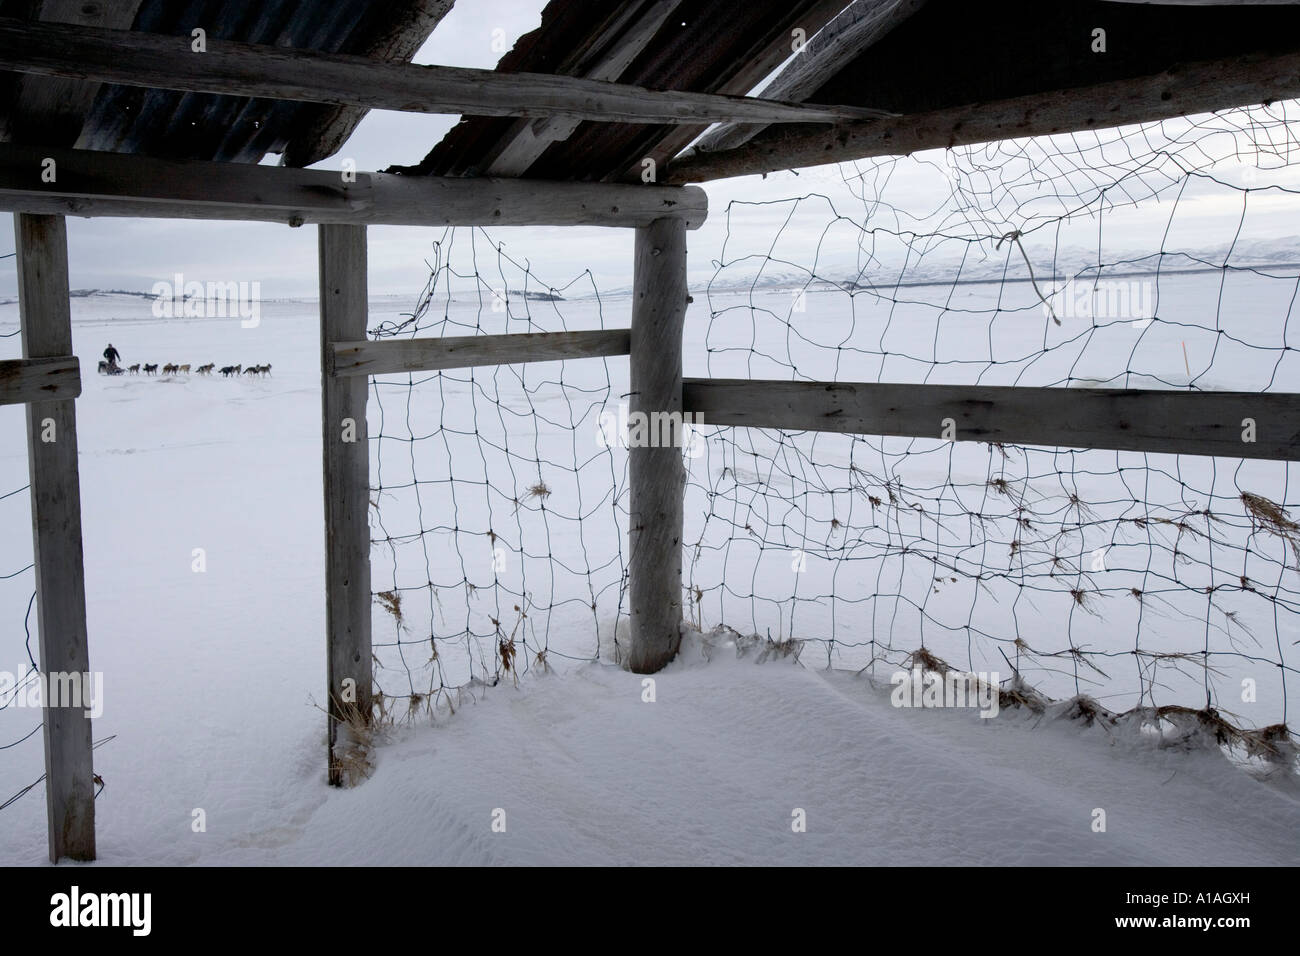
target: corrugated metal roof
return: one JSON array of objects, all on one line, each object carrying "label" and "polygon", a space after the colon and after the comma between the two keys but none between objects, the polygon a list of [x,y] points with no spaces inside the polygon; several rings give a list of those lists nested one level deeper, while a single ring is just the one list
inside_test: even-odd
[{"label": "corrugated metal roof", "polygon": [[[795,27],[810,36],[849,2],[818,0],[682,0],[640,53],[617,76],[604,78],[655,89],[745,94],[791,54]],[[614,180],[639,178],[643,158],[650,157],[662,164],[706,128],[584,122],[566,139],[552,143],[522,174],[529,177],[568,180]],[[611,4],[594,0],[552,0],[543,11],[541,27],[522,38],[497,66],[500,71],[583,75],[589,52],[602,48],[615,15],[633,4]],[[502,139],[516,134],[518,120],[467,116],[416,166],[393,169],[405,173],[462,176],[485,175]],[[644,0],[638,5],[648,15],[656,4],[651,0]]]},{"label": "corrugated metal roof", "polygon": [[[1049,19],[1039,15],[1040,0],[998,0],[973,8],[967,0],[929,0],[920,10],[846,63],[836,62],[811,98],[818,102],[892,109],[904,115],[1162,71],[1190,57],[1214,58],[1256,50],[1299,47],[1300,6],[1194,8],[1064,0]],[[522,37],[498,64],[498,71],[585,76],[655,89],[747,94],[790,56],[794,30],[810,38],[849,3],[844,0],[549,0],[538,28]],[[0,141],[235,162],[259,162],[267,153],[281,153],[288,165],[309,165],[337,151],[365,111],[326,105],[154,90],[0,71]],[[212,37],[408,62],[451,6],[453,0],[260,0],[0,0],[0,16],[70,22],[183,36],[199,25]],[[638,181],[647,157],[660,169],[706,127],[474,117],[464,117],[418,165],[392,171],[445,176],[500,175],[562,180]],[[1104,57],[1091,52],[1089,37],[1094,23],[1108,26],[1111,46]],[[755,143],[783,132],[775,127],[756,136]]]},{"label": "corrugated metal roof", "polygon": [[[1229,3],[1197,6],[1060,0],[1045,17],[1042,0],[996,0],[975,5],[965,0],[931,0],[847,61],[827,67],[824,81],[809,93],[809,101],[892,110],[903,116],[1020,96],[1052,93],[1106,81],[1160,74],[1190,60],[1225,59],[1252,52],[1300,50],[1300,6]],[[750,91],[789,51],[791,29],[800,26],[809,38],[848,1],[830,5],[794,0],[684,0],[617,80],[651,88],[744,94]],[[660,169],[705,128],[583,123],[569,136],[539,149],[526,165],[498,163],[506,142],[520,141],[520,121],[469,116],[450,131],[419,165],[394,171],[454,176],[511,175],[564,180],[638,180],[643,158],[652,157]],[[609,40],[608,5],[585,0],[552,0],[544,11],[542,25],[502,58],[498,70],[583,74],[583,52]],[[755,144],[788,133],[790,126],[773,126],[755,136]],[[1093,29],[1105,28],[1109,41],[1104,53],[1093,51]],[[614,6],[652,8],[652,0]]]},{"label": "corrugated metal roof", "polygon": [[[4,74],[7,89],[0,126],[12,142],[138,153],[167,158],[257,163],[268,153],[288,153],[287,160],[302,166],[320,160],[339,147],[363,112],[322,105],[108,85],[100,86],[78,129],[61,129],[42,114],[22,116],[23,85],[31,92],[43,84],[76,84],[80,82],[45,77]],[[364,0],[260,0],[256,4],[231,0],[111,0],[116,4],[138,5],[131,30],[189,37],[196,26],[212,38],[409,60],[451,5],[451,0],[397,0],[381,3]],[[63,21],[68,5],[37,0],[0,0],[0,16]],[[97,22],[93,13],[105,0],[72,5],[93,11],[81,22]],[[114,9],[102,6],[101,12],[111,20]]]}]

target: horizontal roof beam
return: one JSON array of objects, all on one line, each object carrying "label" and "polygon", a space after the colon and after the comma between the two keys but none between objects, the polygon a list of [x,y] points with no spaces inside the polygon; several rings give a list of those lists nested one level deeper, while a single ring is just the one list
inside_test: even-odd
[{"label": "horizontal roof beam", "polygon": [[1260,54],[1191,62],[1158,74],[880,120],[842,125],[830,131],[773,130],[739,147],[711,153],[689,150],[669,165],[660,180],[673,183],[698,182],[840,162],[1002,140],[1135,124],[1300,96],[1300,51],[1281,54]]},{"label": "horizontal roof beam", "polygon": [[792,104],[754,98],[679,91],[653,91],[634,86],[568,76],[385,62],[364,57],[208,38],[203,52],[193,51],[191,38],[139,32],[0,19],[0,69],[132,86],[410,112],[527,117],[558,117],[607,122],[666,124],[731,122],[772,123],[832,123],[887,115],[881,111],[857,107]]},{"label": "horizontal roof beam", "polygon": [[121,153],[50,149],[0,144],[0,210],[58,215],[267,221],[291,224],[334,223],[389,225],[586,225],[637,227],[661,218],[683,219],[691,229],[701,226],[707,215],[707,195],[697,187],[687,187],[406,176],[377,173],[350,173],[192,160],[167,160]]}]

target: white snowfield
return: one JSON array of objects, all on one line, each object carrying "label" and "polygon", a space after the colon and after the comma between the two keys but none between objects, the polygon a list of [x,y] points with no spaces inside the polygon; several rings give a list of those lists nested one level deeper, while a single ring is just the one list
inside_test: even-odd
[{"label": "white snowfield", "polygon": [[[312,303],[264,303],[260,327],[242,330],[237,320],[142,321],[139,305],[77,300],[74,331],[85,387],[77,404],[91,664],[105,675],[103,716],[95,722],[95,768],[105,784],[96,804],[101,865],[602,864],[969,864],[1294,865],[1300,862],[1300,786],[1289,772],[1261,780],[1213,748],[1164,747],[1148,736],[1008,710],[989,720],[970,710],[896,709],[886,680],[816,670],[819,654],[759,662],[692,637],[678,661],[656,677],[650,703],[640,677],[605,664],[577,664],[461,694],[456,712],[396,727],[374,751],[372,776],[353,790],[326,787],[322,699],[325,677],[318,332]],[[0,865],[41,865],[46,859],[44,792],[39,786],[0,812]],[[126,363],[272,363],[273,375],[262,379],[100,377],[93,362],[111,340]],[[26,671],[23,618],[33,586],[31,571],[0,581],[0,670]],[[30,563],[28,500],[21,494],[0,500],[0,575]],[[25,441],[19,408],[0,408],[0,495],[26,483]],[[40,733],[0,753],[0,802],[37,779],[43,771]],[[30,709],[0,708],[0,746],[26,735],[40,718]],[[0,339],[0,359],[18,355],[18,338]],[[0,332],[13,330],[16,309],[3,306]],[[198,548],[207,570],[195,573]]]}]

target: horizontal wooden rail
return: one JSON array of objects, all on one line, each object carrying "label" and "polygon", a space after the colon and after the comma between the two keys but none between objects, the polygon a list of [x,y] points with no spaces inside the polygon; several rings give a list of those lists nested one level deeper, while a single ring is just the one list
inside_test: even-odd
[{"label": "horizontal wooden rail", "polygon": [[715,152],[688,151],[670,164],[660,180],[671,183],[697,182],[883,156],[907,155],[923,150],[1140,123],[1300,96],[1300,52],[1257,54],[1181,64],[1177,69],[1155,74],[991,102],[970,104],[876,121],[843,124],[831,130],[792,128],[753,139],[744,145]]},{"label": "horizontal wooden rail", "polygon": [[2,144],[0,148],[0,211],[89,216],[275,221],[285,223],[421,225],[587,225],[637,227],[661,218],[682,219],[692,229],[700,227],[707,216],[707,195],[697,187],[550,182],[544,183],[504,179],[447,178],[335,172],[192,160],[167,160],[128,154]]},{"label": "horizontal wooden rail", "polygon": [[74,399],[82,393],[78,358],[71,356],[66,357],[36,358],[0,361],[0,405],[6,405],[60,399]]},{"label": "horizontal wooden rail", "polygon": [[852,383],[814,383],[752,380],[686,379],[683,384],[683,411],[698,413],[706,424],[939,439],[951,435],[954,440],[1280,460],[1300,460],[1300,394]]},{"label": "horizontal wooden rail", "polygon": [[431,371],[447,369],[623,355],[630,353],[630,331],[626,329],[548,333],[523,333],[435,338],[390,339],[378,341],[333,343],[333,371],[335,375],[346,376]]},{"label": "horizontal wooden rail", "polygon": [[857,107],[806,105],[735,96],[645,88],[563,75],[497,72],[492,70],[386,62],[358,56],[205,38],[203,52],[196,52],[191,37],[7,19],[0,20],[0,68],[19,72],[153,88],[422,113],[460,113],[483,116],[559,117],[608,122],[667,124],[730,122],[779,123],[830,123],[882,115],[882,111]]}]

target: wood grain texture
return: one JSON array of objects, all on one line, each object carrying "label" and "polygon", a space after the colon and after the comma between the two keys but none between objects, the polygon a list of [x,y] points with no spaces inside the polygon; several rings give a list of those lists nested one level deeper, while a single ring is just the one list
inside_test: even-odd
[{"label": "wood grain texture", "polygon": [[[72,399],[50,399],[27,403],[26,413],[40,670],[44,674],[90,674],[84,579],[75,405]],[[50,859],[94,860],[96,855],[91,719],[84,706],[51,706],[48,698],[42,712]],[[65,362],[72,349],[65,221],[60,217],[14,216],[20,310],[24,358],[33,361],[52,358]]]},{"label": "wood grain texture", "polygon": [[[679,647],[682,616],[682,550],[685,473],[681,443],[684,435],[676,433],[677,447],[629,447],[629,589],[630,645],[627,664],[636,673],[655,673],[674,657]],[[662,220],[636,232],[631,338],[629,415],[682,412],[682,335],[687,304],[687,252],[685,230],[680,221]]]},{"label": "wood grain texture", "polygon": [[[685,410],[702,414],[705,424],[940,439],[947,419],[952,419],[956,440],[1056,447],[1105,449],[1253,459],[1294,460],[1300,457],[1300,394],[851,383],[819,383],[709,379],[687,379],[683,386]],[[1243,441],[1246,419],[1254,421],[1255,441]]]},{"label": "wood grain texture", "polygon": [[[191,160],[169,160],[106,152],[0,145],[0,210],[62,215],[269,221],[292,224],[483,225],[592,225],[634,227],[662,218],[682,218],[692,230],[702,225],[707,215],[707,196],[702,189],[643,185],[525,182],[517,180],[424,177],[358,172],[350,182],[337,172]],[[42,176],[49,160],[53,160],[55,180],[47,183]]]},{"label": "wood grain texture", "polygon": [[[364,336],[368,313],[366,228],[362,226],[327,225],[319,227],[319,269],[321,322],[323,463],[326,563],[326,625],[328,688],[328,761],[330,785],[340,785],[345,778],[337,756],[341,722],[370,722],[373,704],[372,669],[369,504],[369,449],[366,415],[368,381],[365,377],[341,378],[331,374],[334,341],[354,340]],[[349,679],[355,690],[355,701],[346,700]]]},{"label": "wood grain texture", "polygon": [[523,333],[435,338],[389,339],[380,341],[338,342],[333,345],[333,373],[338,376],[371,375],[587,358],[629,354],[630,348],[630,330],[624,329],[549,333]]},{"label": "wood grain texture", "polygon": [[190,37],[0,19],[0,67],[18,72],[143,87],[422,113],[458,113],[482,116],[559,117],[606,122],[669,124],[706,122],[833,123],[873,115],[856,107],[792,104],[745,97],[644,88],[567,76],[385,62],[364,57],[208,38],[205,52],[192,52]]},{"label": "wood grain texture", "polygon": [[15,404],[56,399],[74,399],[81,393],[79,362],[74,356],[0,361],[0,405]]}]

